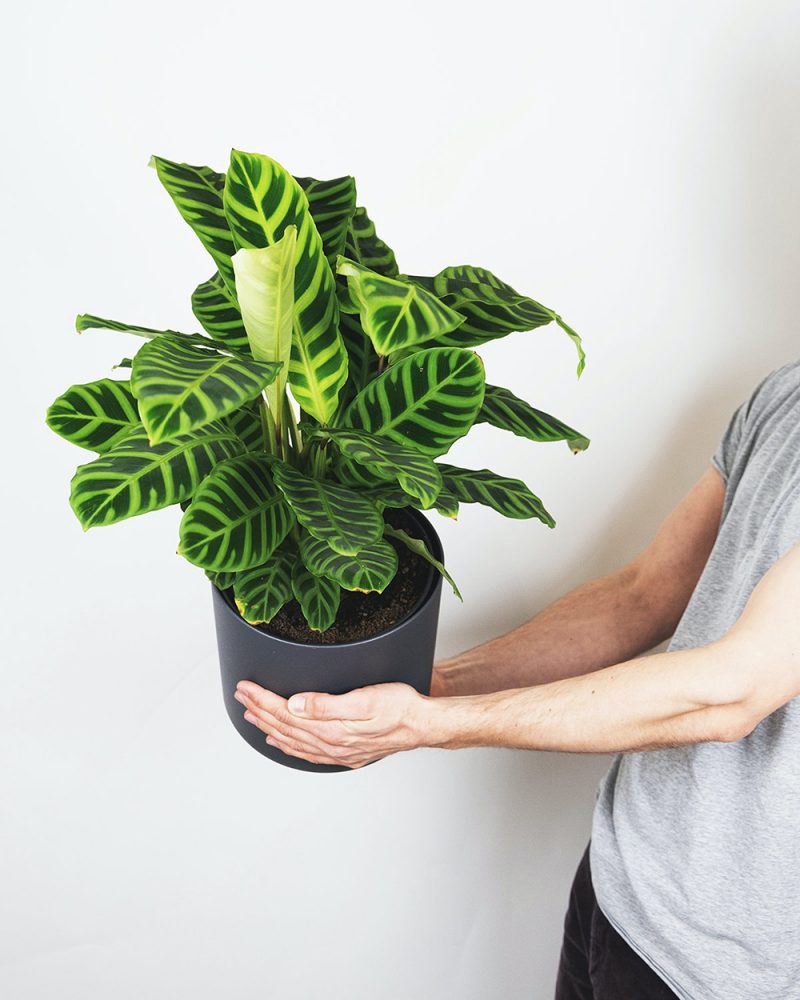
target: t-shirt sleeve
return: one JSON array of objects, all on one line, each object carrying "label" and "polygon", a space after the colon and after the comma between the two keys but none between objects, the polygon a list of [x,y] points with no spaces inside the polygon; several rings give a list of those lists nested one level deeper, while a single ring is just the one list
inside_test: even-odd
[{"label": "t-shirt sleeve", "polygon": [[744,434],[744,427],[751,400],[748,396],[736,409],[730,419],[714,452],[711,457],[711,462],[721,474],[723,481],[727,483],[733,461]]},{"label": "t-shirt sleeve", "polygon": [[[788,365],[785,365],[768,373],[760,379],[750,394],[734,411],[711,458],[711,463],[717,468],[726,484],[735,459],[746,433],[758,416],[754,411],[759,407],[763,410],[762,400],[769,396],[769,388],[774,385],[774,381]],[[767,386],[766,392],[761,391]]]}]

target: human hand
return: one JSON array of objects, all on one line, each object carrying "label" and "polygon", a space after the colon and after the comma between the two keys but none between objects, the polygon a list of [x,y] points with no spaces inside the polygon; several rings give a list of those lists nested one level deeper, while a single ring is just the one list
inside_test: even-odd
[{"label": "human hand", "polygon": [[314,763],[343,765],[355,769],[394,753],[426,745],[426,706],[430,701],[408,684],[388,683],[361,687],[340,696],[313,691],[294,695],[288,700],[251,681],[239,681],[234,697],[246,708],[244,718],[267,735],[266,742],[291,756],[299,757]]}]

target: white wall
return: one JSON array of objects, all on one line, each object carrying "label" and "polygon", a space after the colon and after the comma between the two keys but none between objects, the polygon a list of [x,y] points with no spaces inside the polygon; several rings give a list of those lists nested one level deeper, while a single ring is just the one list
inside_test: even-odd
[{"label": "white wall", "polygon": [[518,335],[482,350],[491,377],[580,428],[593,439],[588,453],[573,458],[564,445],[537,446],[482,427],[453,451],[459,460],[525,478],[555,514],[556,530],[467,507],[457,524],[437,522],[466,603],[443,598],[439,653],[449,653],[511,627],[577,584],[632,558],[702,472],[731,411],[764,373],[796,356],[800,258],[800,13],[792,2],[597,2],[458,4],[76,3],[19,5],[6,20],[3,244],[5,270],[3,403],[5,460],[3,605],[7,615],[0,726],[2,800],[0,992],[8,1000],[261,997],[304,1000],[321,992],[332,1000],[539,1000],[551,995],[568,884],[588,834],[595,787],[607,759],[492,749],[414,751],[347,775],[307,775],[271,764],[248,749],[225,720],[220,695],[208,583],[174,554],[177,518],[174,509],[83,535],[67,504],[68,479],[82,455],[43,427],[45,406],[69,384],[103,376],[131,347],[122,335],[72,333],[74,313],[88,311],[158,326],[193,328],[188,294],[213,268],[146,166],[151,153],[224,167],[229,146],[268,152],[299,174],[356,174],[362,200],[407,270],[427,274],[449,263],[480,263],[560,311],[584,336],[589,363],[578,382],[572,344],[553,329]]}]

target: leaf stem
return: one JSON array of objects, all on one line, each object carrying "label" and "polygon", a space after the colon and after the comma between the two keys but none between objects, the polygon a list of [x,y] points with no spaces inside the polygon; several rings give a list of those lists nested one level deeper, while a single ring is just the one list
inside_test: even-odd
[{"label": "leaf stem", "polygon": [[263,393],[258,398],[258,407],[265,449],[268,453],[280,457],[278,450],[275,424]]}]

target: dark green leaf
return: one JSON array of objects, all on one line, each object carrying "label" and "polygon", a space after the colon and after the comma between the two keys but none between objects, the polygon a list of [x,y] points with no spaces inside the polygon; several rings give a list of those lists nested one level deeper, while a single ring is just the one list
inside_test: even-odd
[{"label": "dark green leaf", "polygon": [[47,412],[46,421],[49,427],[63,438],[81,447],[100,453],[107,452],[134,430],[141,427],[137,405],[128,381],[118,381],[106,378],[90,383],[73,385],[52,403]]},{"label": "dark green leaf", "polygon": [[510,431],[516,435],[533,441],[542,442],[566,441],[571,451],[577,453],[588,448],[590,440],[555,417],[533,407],[507,389],[487,384],[482,408],[479,413],[476,422],[485,422],[502,429]]},{"label": "dark green leaf", "polygon": [[345,589],[363,592],[382,592],[395,576],[398,564],[397,552],[392,545],[382,539],[352,556],[337,553],[321,540],[305,533],[301,536],[300,547],[301,557],[306,567],[315,575],[332,579]]},{"label": "dark green leaf", "polygon": [[379,434],[426,455],[437,456],[446,453],[454,442],[469,431],[481,407],[484,391],[484,370],[480,359],[474,352],[450,348],[435,348],[419,351],[389,368],[364,388],[346,410],[343,421],[345,427]]},{"label": "dark green leaf", "polygon": [[314,575],[298,560],[293,567],[291,584],[293,593],[310,628],[315,631],[325,631],[333,625],[339,607],[341,590],[338,583],[325,577]]},{"label": "dark green leaf", "polygon": [[344,487],[305,476],[288,464],[276,462],[273,469],[274,478],[301,525],[313,536],[323,541],[336,552],[345,555],[353,555],[381,538],[383,523],[376,507],[358,493]]},{"label": "dark green leaf", "polygon": [[206,425],[200,430],[150,447],[145,430],[133,432],[99,458],[78,468],[71,482],[70,504],[85,530],[91,527],[106,525],[187,500],[215,465],[238,454],[242,447],[241,443],[223,423],[216,422]]},{"label": "dark green leaf", "polygon": [[541,501],[522,481],[502,476],[488,470],[471,470],[440,463],[439,467],[442,474],[444,489],[459,501],[467,503],[478,503],[491,507],[507,517],[520,519],[536,517],[551,528],[555,526],[555,521],[544,507]]}]

